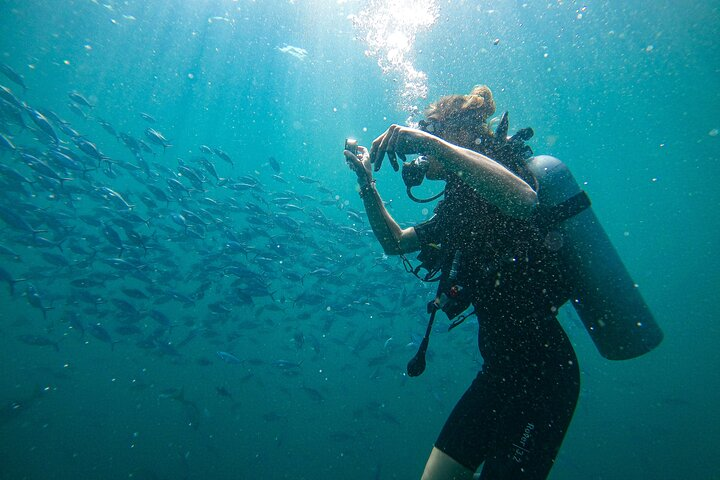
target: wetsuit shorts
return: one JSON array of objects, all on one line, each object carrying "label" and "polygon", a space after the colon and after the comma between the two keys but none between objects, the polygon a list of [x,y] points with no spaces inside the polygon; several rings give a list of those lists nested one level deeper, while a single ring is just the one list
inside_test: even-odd
[{"label": "wetsuit shorts", "polygon": [[[480,480],[534,480],[545,479],[549,473],[571,420],[579,393],[579,371],[576,358],[570,342],[556,319],[552,318],[540,319],[541,341],[515,342],[513,347],[510,342],[491,353],[501,356],[493,358],[485,351],[483,368],[454,408],[435,443],[436,447],[470,470],[475,471],[483,464]],[[481,352],[488,349],[487,338],[483,338],[483,329],[481,321],[480,334]],[[523,325],[513,325],[523,330],[528,327],[526,320]]]}]

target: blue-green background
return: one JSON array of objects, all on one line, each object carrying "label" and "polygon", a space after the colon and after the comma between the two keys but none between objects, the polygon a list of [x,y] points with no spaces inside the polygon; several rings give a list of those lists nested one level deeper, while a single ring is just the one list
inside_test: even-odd
[{"label": "blue-green background", "polygon": [[[418,34],[412,56],[415,66],[428,74],[429,98],[468,91],[477,83],[491,86],[499,111],[510,110],[511,128],[534,127],[533,150],[562,158],[592,197],[595,210],[666,334],[658,350],[630,362],[610,362],[600,357],[570,311],[561,315],[577,350],[583,374],[579,407],[550,478],[555,479],[720,479],[720,384],[719,363],[720,219],[720,136],[709,134],[720,126],[719,2],[644,1],[442,2],[435,26]],[[192,359],[224,348],[196,342],[180,361],[148,355],[128,343],[109,347],[96,341],[81,342],[58,326],[48,335],[62,337],[60,352],[20,344],[16,335],[44,332],[43,317],[22,298],[0,292],[0,401],[4,404],[29,394],[36,384],[48,389],[40,402],[0,429],[0,475],[7,479],[124,478],[418,478],[437,431],[478,368],[472,326],[433,338],[434,356],[423,378],[409,380],[402,376],[410,334],[422,332],[422,302],[430,296],[368,237],[365,263],[342,265],[344,274],[321,280],[362,304],[390,295],[388,319],[358,311],[323,333],[314,318],[247,331],[233,349],[240,358],[303,359],[300,375],[288,376],[268,365],[241,383],[246,367],[220,363],[199,367]],[[2,82],[31,104],[60,112],[112,154],[123,150],[94,123],[73,117],[66,107],[68,91],[78,90],[96,104],[95,110],[122,129],[142,131],[137,111],[152,113],[173,145],[160,160],[174,166],[200,144],[219,145],[236,159],[235,175],[267,171],[267,157],[280,159],[286,176],[307,175],[334,189],[342,206],[362,209],[341,152],[345,136],[356,136],[366,146],[392,122],[403,123],[408,114],[398,109],[398,81],[393,75],[383,75],[347,17],[367,7],[362,1],[68,1],[1,1],[0,6],[0,59],[22,74],[30,89],[24,94],[3,77]],[[378,174],[378,185],[398,221],[409,224],[425,218],[423,210],[404,197],[399,178],[388,168]],[[167,387],[182,388],[203,410],[199,429],[187,428],[180,406],[158,394]],[[323,339],[323,354],[311,356],[290,346],[294,330]],[[384,340],[392,336],[397,346],[391,366],[376,376],[367,359],[383,353]],[[37,282],[55,295],[49,317],[62,318],[62,280]],[[357,338],[357,331],[381,332],[360,356],[342,341]],[[285,43],[308,50],[304,61],[278,51]],[[408,312],[394,301],[403,285],[415,303]],[[339,225],[354,225],[338,206],[325,211]],[[173,314],[200,319],[208,312],[200,304]],[[214,389],[223,384],[240,405],[233,408]],[[380,274],[388,289],[367,288],[362,282]],[[337,241],[335,261],[357,253]],[[379,261],[392,264],[395,275],[369,268]],[[322,392],[321,401],[303,392],[303,386]],[[311,315],[329,315],[322,304]],[[303,290],[288,286],[290,299]],[[147,389],[131,388],[139,377]],[[219,15],[231,21],[207,21]]]}]

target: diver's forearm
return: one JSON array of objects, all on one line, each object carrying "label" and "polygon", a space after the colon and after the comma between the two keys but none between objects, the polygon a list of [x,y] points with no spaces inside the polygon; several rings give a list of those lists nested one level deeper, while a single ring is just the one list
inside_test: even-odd
[{"label": "diver's forearm", "polygon": [[499,163],[477,152],[451,144],[441,139],[437,138],[430,144],[429,153],[439,160],[447,170],[459,176],[462,180],[473,188],[484,198],[495,205],[508,215],[520,218],[528,217],[537,203],[537,194],[526,182]]},{"label": "diver's forearm", "polygon": [[394,220],[385,207],[373,181],[365,185],[360,187],[360,194],[363,201],[370,225],[375,235],[386,254],[400,254],[399,243],[402,232],[401,228]]}]

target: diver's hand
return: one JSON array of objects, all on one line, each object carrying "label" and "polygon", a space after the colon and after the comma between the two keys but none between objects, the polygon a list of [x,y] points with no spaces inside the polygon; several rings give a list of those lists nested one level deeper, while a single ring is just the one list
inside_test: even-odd
[{"label": "diver's hand", "polygon": [[432,135],[421,130],[392,124],[387,131],[373,141],[370,151],[370,162],[374,167],[374,171],[379,171],[386,153],[394,170],[398,172],[399,166],[397,156],[406,161],[406,155],[424,153],[428,146]]},{"label": "diver's hand", "polygon": [[350,168],[352,170],[357,174],[358,182],[361,186],[369,184],[373,178],[372,166],[370,162],[370,157],[367,149],[362,146],[358,146],[359,157],[347,150],[344,150],[344,154],[346,158],[346,162]]}]

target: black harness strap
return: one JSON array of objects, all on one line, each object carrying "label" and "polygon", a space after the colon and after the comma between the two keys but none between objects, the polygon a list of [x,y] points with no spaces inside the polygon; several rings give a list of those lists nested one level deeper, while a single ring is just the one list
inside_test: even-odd
[{"label": "black harness strap", "polygon": [[589,197],[585,191],[580,192],[557,205],[552,207],[545,207],[539,206],[535,216],[535,223],[539,226],[546,228],[553,226],[575,216],[591,206],[591,202]]}]

